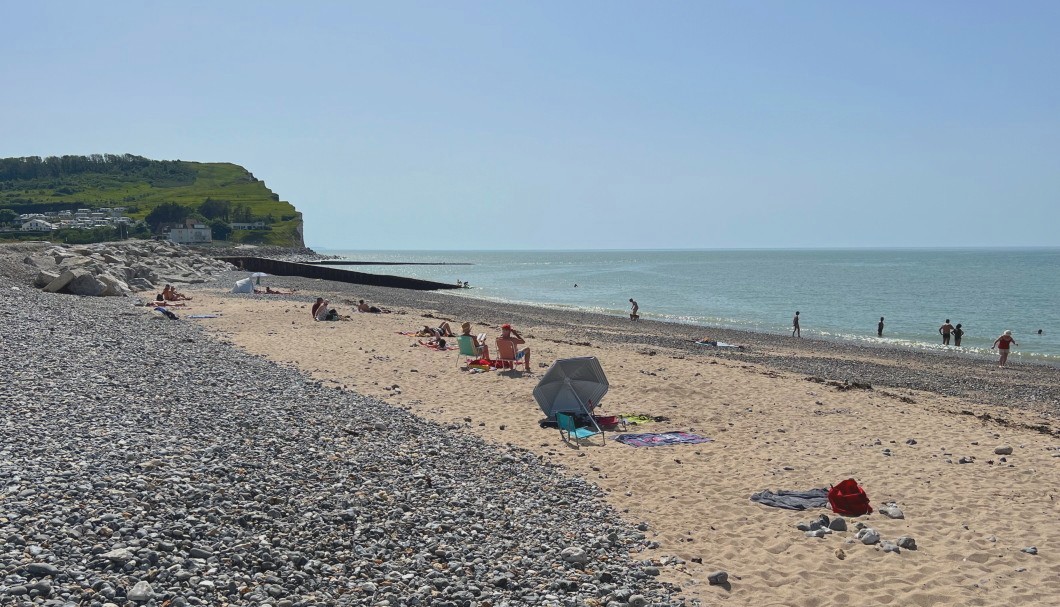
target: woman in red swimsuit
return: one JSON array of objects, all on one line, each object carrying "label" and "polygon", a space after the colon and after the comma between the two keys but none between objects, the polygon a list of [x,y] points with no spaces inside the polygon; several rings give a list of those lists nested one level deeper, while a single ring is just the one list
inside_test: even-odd
[{"label": "woman in red swimsuit", "polygon": [[996,347],[998,349],[1000,356],[998,365],[1000,369],[1005,367],[1010,348],[1011,345],[1018,346],[1018,345],[1012,337],[1011,334],[1011,330],[1006,330],[1002,335],[997,338],[992,346],[992,349]]}]

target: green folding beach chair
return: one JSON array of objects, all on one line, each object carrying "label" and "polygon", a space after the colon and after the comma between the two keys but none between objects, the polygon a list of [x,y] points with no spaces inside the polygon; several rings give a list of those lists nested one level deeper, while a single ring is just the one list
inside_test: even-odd
[{"label": "green folding beach chair", "polygon": [[459,367],[462,359],[466,361],[465,357],[470,356],[475,357],[475,359],[480,358],[479,351],[475,348],[473,337],[469,335],[459,335],[456,339],[458,345],[457,360],[457,366]]},{"label": "green folding beach chair", "polygon": [[586,440],[594,436],[599,435],[602,441],[602,445],[606,443],[604,436],[604,432],[599,426],[594,423],[595,429],[577,427],[575,421],[574,417],[568,414],[556,412],[556,420],[562,437],[565,442],[570,442],[571,437],[573,437],[575,446],[580,447],[581,440]]}]

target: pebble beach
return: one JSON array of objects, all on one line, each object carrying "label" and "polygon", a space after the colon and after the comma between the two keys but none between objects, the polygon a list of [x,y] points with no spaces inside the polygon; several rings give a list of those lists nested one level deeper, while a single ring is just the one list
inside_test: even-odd
[{"label": "pebble beach", "polygon": [[[167,321],[127,298],[89,298],[37,292],[12,271],[0,283],[4,333],[0,472],[0,604],[495,605],[862,604],[969,605],[1046,604],[1060,591],[1056,494],[1059,458],[1060,369],[1020,364],[1001,371],[987,358],[726,331],[482,301],[460,294],[400,290],[272,276],[261,283],[294,295],[234,295],[227,291],[247,273],[227,272],[210,282],[181,289],[195,297],[178,315],[205,314],[216,318]],[[553,359],[598,356],[612,385],[603,412],[648,414],[660,420],[632,431],[686,431],[712,439],[705,444],[634,448],[608,439],[603,446],[569,446],[553,428],[543,428],[531,391]],[[462,371],[452,352],[432,352],[404,333],[445,319],[456,327],[465,320],[494,339],[502,322],[517,325],[534,352],[531,373]],[[878,512],[844,521],[849,530],[822,533],[808,525],[822,512],[769,509],[748,500],[755,491],[826,487],[850,476],[865,486]],[[316,323],[307,309],[317,295],[327,297],[350,321]],[[390,314],[351,314],[357,298],[394,311]],[[746,347],[721,351],[692,343],[702,336]],[[901,518],[879,513],[891,503]]]}]

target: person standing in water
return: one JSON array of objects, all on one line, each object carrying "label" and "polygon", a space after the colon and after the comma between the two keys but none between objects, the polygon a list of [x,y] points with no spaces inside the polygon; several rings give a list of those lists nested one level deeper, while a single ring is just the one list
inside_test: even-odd
[{"label": "person standing in water", "polygon": [[953,338],[955,347],[960,347],[962,338],[965,332],[962,327],[962,323],[958,323],[954,329],[952,333]]},{"label": "person standing in water", "polygon": [[801,337],[800,320],[800,312],[796,311],[792,321],[793,325],[792,337],[796,336]]},{"label": "person standing in water", "polygon": [[639,320],[639,313],[638,315],[639,305],[634,299],[630,298],[629,301],[631,304],[630,320],[635,321]]},{"label": "person standing in water", "polygon": [[884,317],[881,316],[878,325],[878,337],[882,337],[884,328]]},{"label": "person standing in water", "polygon": [[951,332],[953,331],[954,327],[950,323],[950,319],[946,319],[944,324],[939,328],[938,332],[942,336],[943,340],[943,345],[949,345]]},{"label": "person standing in water", "polygon": [[1019,346],[1012,337],[1011,334],[1011,330],[1006,330],[1002,335],[997,338],[991,348],[992,349],[997,348],[1000,356],[998,367],[1001,368],[1005,368],[1007,360],[1009,354],[1010,346]]}]

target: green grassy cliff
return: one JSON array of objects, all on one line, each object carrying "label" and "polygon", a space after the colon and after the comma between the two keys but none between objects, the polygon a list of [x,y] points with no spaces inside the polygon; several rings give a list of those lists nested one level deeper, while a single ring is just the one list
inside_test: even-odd
[{"label": "green grassy cliff", "polygon": [[[161,206],[172,210],[174,205],[214,226],[215,240],[220,235],[232,244],[244,243],[294,247],[303,247],[301,215],[290,202],[283,201],[261,181],[241,166],[228,163],[204,163],[184,161],[158,161],[130,155],[81,156],[10,158],[0,159],[0,214],[5,215],[54,211],[124,207],[126,216],[139,221],[147,220],[152,211]],[[229,231],[220,225],[234,222],[253,223],[263,221],[267,229]],[[6,233],[13,238],[18,234]]]}]

